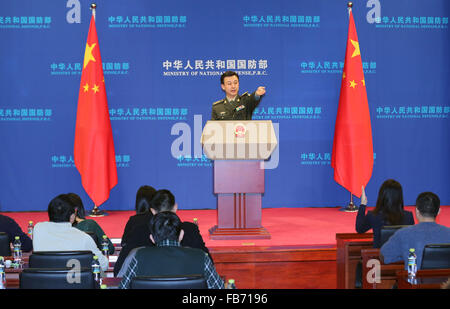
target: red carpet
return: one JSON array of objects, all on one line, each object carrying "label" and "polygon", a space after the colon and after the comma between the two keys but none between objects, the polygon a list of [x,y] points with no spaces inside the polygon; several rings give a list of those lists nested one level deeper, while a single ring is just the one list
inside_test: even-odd
[{"label": "red carpet", "polygon": [[[199,226],[205,242],[208,247],[231,246],[296,246],[303,245],[308,246],[335,245],[335,233],[350,233],[354,232],[356,213],[347,213],[339,211],[339,208],[269,208],[262,211],[262,224],[268,230],[272,237],[271,239],[263,240],[210,240],[208,230],[217,223],[216,210],[179,210],[177,213],[183,221],[193,221],[193,218],[198,218]],[[110,238],[120,238],[129,217],[136,213],[133,211],[108,211],[109,216],[94,218]],[[13,217],[25,232],[29,220],[35,222],[48,221],[47,212],[10,212],[1,214]],[[450,227],[450,206],[442,206],[440,215],[437,222]],[[405,207],[410,211],[414,211],[414,207]]]}]

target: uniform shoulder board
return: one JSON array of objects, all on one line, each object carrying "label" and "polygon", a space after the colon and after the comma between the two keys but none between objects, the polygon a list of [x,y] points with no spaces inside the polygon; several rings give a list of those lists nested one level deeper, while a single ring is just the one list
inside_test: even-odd
[{"label": "uniform shoulder board", "polygon": [[217,101],[213,103],[213,106],[217,104],[221,103],[225,100],[223,99],[218,101]]},{"label": "uniform shoulder board", "polygon": [[241,97],[248,96],[249,96],[251,95],[247,92],[249,91],[245,92],[245,93],[241,95]]}]

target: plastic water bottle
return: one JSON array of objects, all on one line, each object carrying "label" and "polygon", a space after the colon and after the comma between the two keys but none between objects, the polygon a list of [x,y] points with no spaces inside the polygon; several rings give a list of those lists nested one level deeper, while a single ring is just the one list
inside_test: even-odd
[{"label": "plastic water bottle", "polygon": [[94,256],[93,258],[92,267],[92,271],[94,276],[94,280],[100,285],[101,285],[101,270],[100,263],[98,259],[98,256]]},{"label": "plastic water bottle", "polygon": [[31,238],[29,239],[33,239],[33,229],[34,229],[33,225],[33,221],[29,221],[27,232],[29,237]]},{"label": "plastic water bottle", "polygon": [[108,258],[109,254],[109,244],[108,239],[106,235],[103,235],[101,245],[102,250],[102,254]]},{"label": "plastic water bottle", "polygon": [[235,280],[233,279],[229,279],[228,282],[227,289],[236,289],[235,282]]},{"label": "plastic water bottle", "polygon": [[5,265],[3,256],[0,256],[0,289],[6,289],[6,280],[5,269]]},{"label": "plastic water bottle", "polygon": [[14,241],[13,244],[14,249],[13,249],[14,267],[15,268],[21,268],[22,264],[21,265],[22,255],[21,244],[20,237],[18,236],[16,236]]},{"label": "plastic water bottle", "polygon": [[412,249],[409,249],[408,262],[408,268],[407,266],[408,272],[408,278],[411,279],[415,279],[417,270],[417,259],[414,248],[410,248]]}]

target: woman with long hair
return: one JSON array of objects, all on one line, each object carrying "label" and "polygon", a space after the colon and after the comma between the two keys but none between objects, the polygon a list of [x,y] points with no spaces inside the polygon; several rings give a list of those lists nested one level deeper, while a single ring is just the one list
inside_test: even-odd
[{"label": "woman with long hair", "polygon": [[359,208],[356,220],[356,231],[359,233],[364,233],[371,229],[373,230],[374,238],[374,248],[378,248],[381,246],[380,239],[381,228],[384,226],[397,225],[414,225],[414,218],[412,212],[404,210],[403,191],[400,183],[393,179],[387,179],[380,187],[375,208],[373,211],[366,211],[367,201],[364,188],[361,198],[361,204]]}]

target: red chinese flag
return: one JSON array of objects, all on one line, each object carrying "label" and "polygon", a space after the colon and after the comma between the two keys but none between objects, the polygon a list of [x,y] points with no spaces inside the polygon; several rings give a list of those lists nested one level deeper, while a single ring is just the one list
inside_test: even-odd
[{"label": "red chinese flag", "polygon": [[97,34],[95,24],[95,19],[92,15],[86,46],[79,93],[74,146],[74,157],[75,165],[81,175],[82,184],[87,193],[97,207],[109,199],[110,190],[118,183],[112,130],[109,115],[102,65]]},{"label": "red chinese flag", "polygon": [[342,79],[339,103],[336,120],[331,165],[334,169],[334,180],[356,196],[360,198],[362,191],[362,186],[366,186],[371,177],[373,168],[373,146],[370,116],[359,44],[355,25],[351,9],[350,11],[349,26],[345,60]]}]

